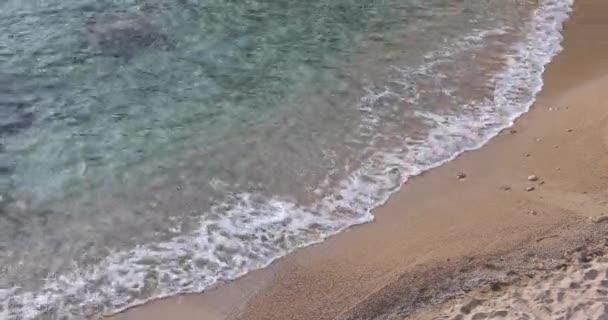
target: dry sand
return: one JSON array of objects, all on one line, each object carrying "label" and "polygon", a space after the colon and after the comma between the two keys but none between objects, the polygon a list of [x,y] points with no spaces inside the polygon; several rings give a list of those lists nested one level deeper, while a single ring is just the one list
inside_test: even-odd
[{"label": "dry sand", "polygon": [[520,280],[512,281],[513,285],[500,294],[501,288],[495,287],[494,292],[477,292],[443,310],[438,311],[434,317],[428,317],[432,313],[427,313],[427,318],[432,319],[450,319],[457,320],[474,319],[478,320],[491,319],[608,319],[608,257],[602,257],[587,263],[576,260],[563,270],[538,274],[531,280],[524,283]]},{"label": "dry sand", "polygon": [[[587,240],[585,244],[563,254],[563,258],[556,261],[537,261],[534,268],[528,263],[529,268],[509,273],[472,292],[462,294],[447,303],[420,310],[406,319],[418,320],[513,319],[608,319],[608,259],[606,255],[608,247],[608,239],[591,243]],[[607,231],[604,225],[601,232],[605,236]],[[604,216],[602,223],[607,220],[608,216]],[[595,219],[595,223],[601,222]]]},{"label": "dry sand", "polygon": [[[545,74],[545,86],[532,111],[520,119],[513,128],[498,136],[480,150],[466,153],[454,161],[411,180],[382,207],[374,211],[377,219],[374,223],[353,228],[319,245],[303,249],[261,270],[202,294],[188,295],[155,301],[113,317],[117,319],[139,320],[172,319],[322,320],[327,319],[402,319],[409,316],[420,319],[457,316],[468,300],[463,298],[474,294],[495,299],[478,306],[485,313],[499,311],[510,305],[517,295],[533,301],[541,290],[549,290],[549,298],[557,301],[561,286],[560,277],[584,278],[583,266],[573,266],[562,256],[565,250],[574,250],[566,258],[586,252],[599,254],[595,247],[608,233],[608,222],[593,223],[589,218],[608,211],[608,0],[577,0],[565,33],[565,51],[556,58]],[[571,292],[562,301],[580,301],[582,294]],[[588,281],[591,286],[602,286],[603,275]],[[552,269],[570,267],[565,275],[554,275]],[[603,260],[594,269],[603,273],[607,263]],[[463,182],[456,177],[463,172],[467,177]],[[537,175],[538,181],[528,181],[529,175]]]}]

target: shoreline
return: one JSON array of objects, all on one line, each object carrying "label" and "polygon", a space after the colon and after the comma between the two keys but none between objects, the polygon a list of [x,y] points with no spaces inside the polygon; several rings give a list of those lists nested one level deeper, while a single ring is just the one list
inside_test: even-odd
[{"label": "shoreline", "polygon": [[[596,123],[608,114],[599,107],[587,106],[584,113],[569,107],[571,96],[592,90],[588,88],[606,79],[593,80],[603,73],[608,73],[608,61],[602,61],[602,52],[607,52],[608,44],[600,41],[607,24],[602,21],[602,13],[608,14],[608,6],[597,0],[577,0],[565,31],[565,50],[552,61],[545,73],[545,87],[538,97],[531,111],[518,120],[513,128],[502,133],[479,150],[467,152],[455,160],[412,179],[383,206],[375,210],[376,222],[354,227],[319,244],[302,249],[274,263],[267,269],[252,272],[242,278],[201,294],[185,295],[151,302],[118,315],[114,319],[223,319],[368,319],[391,314],[387,319],[395,319],[409,314],[407,306],[422,307],[402,299],[417,288],[428,287],[438,283],[436,268],[452,271],[457,270],[472,257],[479,260],[512,254],[529,243],[539,243],[538,251],[559,251],[571,243],[581,244],[581,230],[588,231],[587,216],[601,213],[604,205],[598,203],[602,186],[601,168],[608,167],[608,160],[596,145],[598,137],[585,138],[604,125]],[[544,183],[526,181],[530,174],[538,175]],[[429,293],[428,300],[435,304],[442,301]],[[591,176],[577,170],[589,166]],[[468,179],[461,181],[455,177],[462,172]],[[458,286],[454,286],[454,295],[458,294]]]}]

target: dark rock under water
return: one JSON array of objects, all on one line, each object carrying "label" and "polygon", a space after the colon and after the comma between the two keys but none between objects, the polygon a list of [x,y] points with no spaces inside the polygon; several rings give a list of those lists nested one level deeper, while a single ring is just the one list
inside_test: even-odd
[{"label": "dark rock under water", "polygon": [[171,46],[167,36],[158,30],[149,17],[143,15],[122,13],[113,13],[111,14],[105,14],[91,19],[87,22],[86,35],[87,43],[102,55],[115,57],[130,58],[139,51],[146,48],[155,47],[165,49]]}]

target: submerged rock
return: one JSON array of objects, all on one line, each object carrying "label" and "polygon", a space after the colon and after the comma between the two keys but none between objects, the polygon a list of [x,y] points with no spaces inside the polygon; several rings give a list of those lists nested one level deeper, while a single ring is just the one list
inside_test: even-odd
[{"label": "submerged rock", "polygon": [[169,44],[166,35],[160,32],[148,17],[134,14],[117,13],[100,16],[87,21],[87,32],[86,37],[89,44],[103,55],[128,58],[132,57],[137,51],[154,46],[156,47],[167,48]]},{"label": "submerged rock", "polygon": [[[32,126],[34,122],[35,118],[33,113],[29,112],[24,112],[20,110],[8,109],[13,113],[10,118],[6,119],[0,119],[0,139],[4,136],[14,135]],[[4,148],[4,145],[0,144],[0,152],[3,152]]]}]

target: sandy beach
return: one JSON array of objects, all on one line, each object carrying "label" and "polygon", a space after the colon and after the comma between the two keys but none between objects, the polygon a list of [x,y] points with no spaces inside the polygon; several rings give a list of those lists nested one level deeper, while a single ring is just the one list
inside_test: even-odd
[{"label": "sandy beach", "polygon": [[[549,291],[556,296],[551,303],[535,302],[539,306],[555,304],[577,306],[579,297],[587,293],[564,295],[558,299],[562,279],[596,288],[602,287],[608,262],[602,258],[608,227],[608,218],[600,217],[608,212],[608,58],[608,3],[604,0],[575,0],[574,10],[565,30],[564,51],[555,58],[545,73],[545,85],[532,110],[482,148],[462,155],[455,160],[411,180],[383,206],[375,211],[376,222],[350,229],[318,245],[302,249],[272,264],[269,268],[251,273],[237,280],[201,294],[187,295],[155,301],[103,319],[117,320],[194,319],[214,320],[241,319],[246,320],[405,319],[465,318],[481,312],[487,317],[526,318],[521,314],[495,313],[517,301],[536,301],[538,292]],[[548,319],[567,315],[554,307],[545,313],[531,312],[531,318]],[[603,314],[600,306],[592,305],[594,316]],[[587,276],[588,270],[594,270],[601,275]],[[596,299],[599,293],[588,296],[585,301]],[[475,307],[482,311],[465,313]],[[581,317],[573,312],[572,318]]]}]

